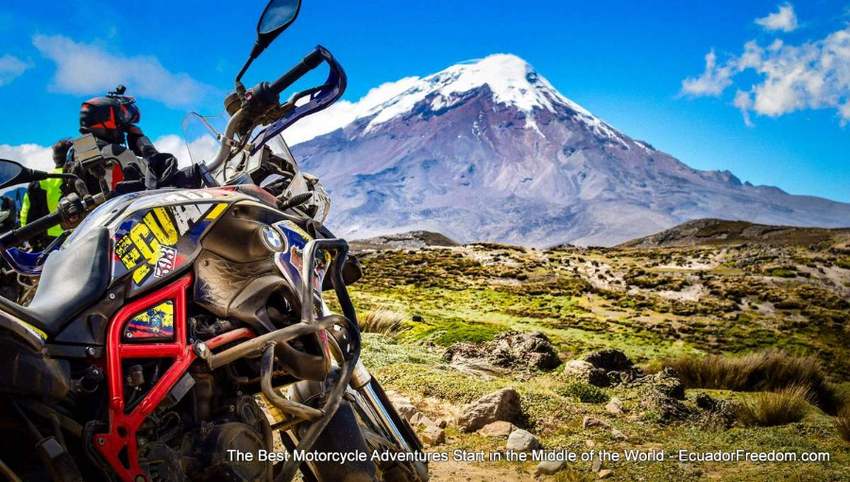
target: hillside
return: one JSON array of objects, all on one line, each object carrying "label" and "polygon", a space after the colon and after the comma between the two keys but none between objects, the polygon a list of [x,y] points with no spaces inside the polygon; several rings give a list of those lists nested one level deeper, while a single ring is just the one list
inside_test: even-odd
[{"label": "hillside", "polygon": [[609,246],[655,233],[693,219],[722,217],[775,225],[845,227],[850,219],[850,205],[815,197],[790,195],[775,187],[750,185],[727,171],[700,171],[614,128],[556,90],[542,75],[517,56],[500,54],[457,65],[426,77],[410,77],[374,90],[348,111],[336,111],[332,108],[317,117],[313,125],[322,126],[322,134],[292,148],[305,169],[319,176],[330,191],[335,204],[328,221],[333,231],[347,237],[367,238],[392,233],[419,230],[438,231],[459,242],[492,241],[543,247],[566,243]]},{"label": "hillside", "polygon": [[351,249],[355,252],[359,252],[390,249],[413,248],[421,248],[435,246],[441,246],[445,247],[458,245],[458,243],[439,233],[426,231],[411,231],[411,232],[392,234],[366,239],[362,239],[350,241]]},{"label": "hillside", "polygon": [[670,247],[720,245],[734,245],[748,243],[770,246],[787,246],[836,245],[850,242],[850,228],[839,228],[831,229],[765,225],[746,222],[715,219],[701,219],[687,222],[673,228],[652,235],[622,243],[619,247]]},{"label": "hillside", "polygon": [[[850,320],[850,252],[841,242],[768,243],[650,248],[561,248],[541,250],[494,244],[376,250],[362,256],[366,277],[351,288],[365,331],[364,358],[385,386],[424,417],[447,422],[444,441],[433,441],[432,450],[505,450],[505,438],[480,431],[464,432],[459,419],[467,404],[499,388],[516,388],[525,418],[515,423],[535,436],[546,449],[667,450],[668,459],[661,463],[573,463],[561,468],[554,480],[592,480],[602,476],[614,480],[691,480],[698,478],[742,480],[849,480],[850,445],[840,439],[834,425],[835,403],[826,399],[850,395],[850,347],[846,342]],[[698,386],[683,373],[658,371],[661,366],[711,367],[704,355],[717,354],[726,364],[773,363],[785,370],[759,383],[790,383],[789,378],[817,384],[817,396],[804,403],[802,419],[766,427],[743,419],[744,409],[780,389],[748,382],[710,387]],[[669,457],[676,450],[829,451],[833,461],[827,464],[678,462]],[[436,480],[533,480],[537,463],[432,464]],[[637,367],[608,373],[601,388],[574,374],[589,354],[606,349],[619,349]],[[545,353],[511,355],[516,347],[545,345],[538,333],[551,343],[559,365],[535,365]],[[513,331],[536,341],[517,341]],[[748,353],[764,354],[745,359],[733,358]]]}]

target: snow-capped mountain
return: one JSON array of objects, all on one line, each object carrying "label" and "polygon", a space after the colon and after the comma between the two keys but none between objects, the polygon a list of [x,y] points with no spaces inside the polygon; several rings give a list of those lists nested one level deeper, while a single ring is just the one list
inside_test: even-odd
[{"label": "snow-capped mountain", "polygon": [[666,229],[689,219],[712,217],[776,224],[835,227],[850,225],[850,205],[815,197],[790,195],[777,188],[744,184],[729,171],[697,171],[646,143],[624,135],[560,93],[520,57],[500,54],[453,66],[427,77],[411,77],[374,89],[357,103],[340,103],[288,134],[290,142],[303,141],[293,149],[303,168],[319,176],[330,190],[334,203],[328,223],[337,234],[357,239],[418,229],[440,232],[459,241],[493,240],[541,246],[562,243],[611,245]]}]

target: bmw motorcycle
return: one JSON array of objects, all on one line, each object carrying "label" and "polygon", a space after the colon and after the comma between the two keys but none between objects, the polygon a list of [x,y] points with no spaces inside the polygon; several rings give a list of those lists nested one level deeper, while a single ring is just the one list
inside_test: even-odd
[{"label": "bmw motorcycle", "polygon": [[[359,277],[358,265],[347,255],[348,245],[324,228],[323,196],[297,168],[287,149],[276,152],[270,146],[290,124],[335,102],[347,86],[344,71],[328,50],[318,46],[278,80],[245,90],[240,80],[250,64],[298,15],[300,0],[270,0],[259,20],[257,41],[224,105],[231,115],[224,132],[217,134],[218,150],[206,163],[196,165],[204,187],[191,189],[166,188],[125,193],[68,194],[56,212],[0,236],[0,253],[18,272],[41,274],[37,290],[28,307],[0,297],[0,475],[11,481],[290,481],[299,469],[304,480],[427,480],[427,458],[409,424],[395,411],[381,387],[360,360],[360,336],[355,310],[345,287]],[[28,169],[13,161],[0,160],[0,188],[68,174],[51,174]],[[24,253],[13,248],[58,223],[71,232],[42,253]],[[329,66],[327,81],[280,102],[279,94],[322,64]],[[109,165],[110,158],[92,156],[93,165]],[[328,308],[332,296],[341,313]]]}]

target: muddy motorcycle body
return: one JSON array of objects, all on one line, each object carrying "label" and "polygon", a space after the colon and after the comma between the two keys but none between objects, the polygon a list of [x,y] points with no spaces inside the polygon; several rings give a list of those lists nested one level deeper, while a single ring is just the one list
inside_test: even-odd
[{"label": "muddy motorcycle body", "polygon": [[[332,453],[391,451],[419,453],[422,448],[406,421],[400,418],[359,358],[360,339],[355,312],[345,287],[359,272],[347,261],[347,244],[320,226],[278,210],[275,198],[254,185],[187,190],[167,189],[116,196],[92,211],[60,248],[47,258],[36,295],[28,308],[0,298],[0,422],[4,435],[0,441],[0,471],[11,480],[119,480],[123,481],[220,480],[289,480],[300,467],[306,480],[426,480],[425,463],[377,464],[370,460],[340,464],[311,459],[304,463],[291,456],[296,450]],[[333,295],[342,313],[332,314],[324,300]],[[277,464],[259,460],[258,453],[277,452]]]}]

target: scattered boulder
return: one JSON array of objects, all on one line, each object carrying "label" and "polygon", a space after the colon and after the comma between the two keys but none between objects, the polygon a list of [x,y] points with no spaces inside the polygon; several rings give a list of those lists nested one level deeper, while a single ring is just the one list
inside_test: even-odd
[{"label": "scattered boulder", "polygon": [[614,397],[606,404],[605,409],[610,414],[618,416],[623,415],[625,412],[622,406],[622,403],[619,398]]},{"label": "scattered boulder", "polygon": [[569,376],[580,377],[586,376],[587,373],[594,369],[593,365],[588,362],[581,360],[570,360],[565,364],[564,369],[564,374]]},{"label": "scattered boulder", "polygon": [[502,438],[507,438],[516,428],[512,423],[505,421],[496,421],[486,425],[477,431],[478,434],[489,437]]},{"label": "scattered boulder", "polygon": [[394,391],[387,391],[387,397],[400,416],[409,421],[414,414],[418,413],[418,411],[412,403],[410,399]]},{"label": "scattered boulder", "polygon": [[654,389],[659,391],[665,395],[680,400],[685,400],[685,388],[675,371],[669,368],[666,368],[661,371],[649,377]]},{"label": "scattered boulder", "polygon": [[739,407],[735,402],[728,400],[722,400],[716,399],[705,393],[701,393],[696,396],[695,401],[696,406],[704,411],[700,416],[700,423],[705,426],[716,428],[730,428],[735,424]]},{"label": "scattered boulder", "polygon": [[583,429],[586,429],[596,427],[606,427],[604,428],[610,427],[608,423],[602,420],[588,416],[583,417],[582,425]]},{"label": "scattered boulder", "polygon": [[705,393],[699,393],[695,398],[695,403],[698,408],[709,411],[713,411],[717,409],[719,404],[718,400]]},{"label": "scattered boulder", "polygon": [[597,475],[599,479],[603,479],[608,477],[614,472],[610,469],[603,469],[598,472]]},{"label": "scattered boulder", "polygon": [[544,461],[538,464],[535,471],[535,476],[538,477],[542,475],[553,475],[563,469],[567,465],[567,461],[561,460],[563,461]]},{"label": "scattered boulder", "polygon": [[684,385],[673,370],[669,368],[665,368],[660,372],[637,379],[632,384],[639,386],[642,393],[642,406],[657,413],[659,422],[664,423],[686,419],[693,415],[692,411],[680,401],[685,399]]},{"label": "scattered boulder", "polygon": [[554,369],[561,363],[557,356],[555,348],[544,334],[540,332],[525,333],[515,332],[506,332],[496,336],[493,341],[477,344],[461,342],[450,346],[443,355],[444,360],[453,364],[458,363],[467,363],[471,360],[485,361],[495,367],[525,371]]},{"label": "scattered boulder", "polygon": [[429,445],[434,446],[439,445],[445,443],[445,431],[437,426],[427,426],[424,430],[418,433],[421,440],[425,443]]},{"label": "scattered boulder", "polygon": [[619,372],[633,369],[633,364],[629,358],[621,351],[616,349],[605,349],[593,352],[587,355],[584,360],[596,367],[605,370],[606,372],[611,371]]},{"label": "scattered boulder", "polygon": [[608,387],[630,382],[641,375],[641,371],[633,365],[633,363],[622,351],[615,349],[603,349],[591,353],[585,356],[584,361],[588,362],[595,368],[604,372],[608,380]]},{"label": "scattered boulder", "polygon": [[615,428],[612,428],[611,433],[612,438],[616,440],[623,441],[628,440],[628,437],[621,431]]},{"label": "scattered boulder", "polygon": [[493,343],[496,343],[494,357],[497,361],[497,365],[511,367],[518,365],[523,365],[527,367],[542,370],[552,369],[560,365],[556,350],[544,333],[538,332],[530,333],[505,333],[497,336]]},{"label": "scattered boulder", "polygon": [[423,442],[432,446],[441,444],[445,442],[445,421],[435,422],[418,410],[412,403],[410,399],[396,392],[388,391],[387,395],[393,405],[400,416],[409,422]]},{"label": "scattered boulder", "polygon": [[606,387],[610,385],[610,382],[606,372],[599,368],[594,367],[591,363],[581,360],[572,360],[566,363],[564,370],[564,374],[583,382],[599,387]]},{"label": "scattered boulder", "polygon": [[458,419],[458,425],[464,432],[473,432],[492,422],[499,421],[517,422],[522,414],[519,395],[513,388],[505,388],[484,396],[474,402],[467,405]]},{"label": "scattered boulder", "polygon": [[592,462],[591,469],[592,472],[597,473],[601,470],[602,466],[602,462],[601,458],[597,455],[595,455]]},{"label": "scattered boulder", "polygon": [[438,423],[432,420],[425,415],[420,412],[417,412],[407,420],[413,426],[435,427],[440,428]]},{"label": "scattered boulder", "polygon": [[522,429],[516,429],[509,435],[506,448],[513,451],[520,452],[525,452],[534,450],[540,447],[539,441],[534,435],[527,431]]}]

